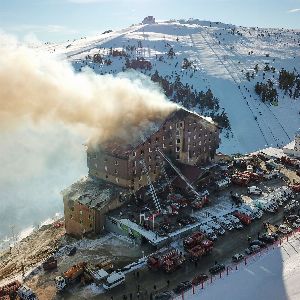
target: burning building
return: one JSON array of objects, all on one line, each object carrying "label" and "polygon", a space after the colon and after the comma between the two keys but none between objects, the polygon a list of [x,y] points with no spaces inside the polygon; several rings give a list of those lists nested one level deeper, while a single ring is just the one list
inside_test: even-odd
[{"label": "burning building", "polygon": [[127,193],[126,189],[120,187],[101,180],[96,180],[86,177],[76,182],[62,192],[63,196],[65,223],[66,233],[75,236],[81,236],[87,233],[100,233],[104,228],[106,213],[121,206],[128,199],[129,195]]},{"label": "burning building", "polygon": [[197,114],[182,108],[179,108],[166,117],[164,120],[150,124],[148,128],[131,144],[124,142],[111,142],[97,148],[93,147],[89,147],[87,151],[87,163],[89,170],[89,175],[95,178],[102,179],[120,186],[136,190],[147,184],[145,166],[152,180],[156,180],[160,174],[161,169],[161,165],[163,161],[162,152],[173,161],[188,165],[203,165],[214,159],[216,150],[219,146],[219,129],[214,123]]},{"label": "burning building", "polygon": [[105,222],[105,216],[108,212],[121,206],[131,199],[132,195],[143,187],[148,185],[150,181],[156,182],[163,171],[163,165],[165,158],[181,167],[192,168],[205,165],[214,159],[219,145],[219,128],[211,121],[195,113],[180,107],[162,120],[149,123],[135,140],[129,143],[123,140],[118,139],[96,146],[88,146],[87,151],[87,163],[89,170],[89,177],[74,184],[63,192],[66,233],[79,236],[89,232],[98,233],[103,230]]}]

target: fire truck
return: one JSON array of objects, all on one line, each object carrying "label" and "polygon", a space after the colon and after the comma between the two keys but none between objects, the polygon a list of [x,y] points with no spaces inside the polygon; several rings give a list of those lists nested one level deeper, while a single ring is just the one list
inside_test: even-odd
[{"label": "fire truck", "polygon": [[192,261],[193,260],[197,260],[204,255],[205,255],[211,252],[213,248],[213,242],[205,238],[205,235],[202,233],[197,231],[190,236],[185,239],[184,238],[183,244],[184,248],[188,253]]},{"label": "fire truck", "polygon": [[168,273],[175,271],[177,269],[182,266],[185,261],[185,257],[175,249],[168,249],[168,250],[161,252],[156,253],[150,256],[149,257],[147,263],[148,267],[152,270],[162,270]]}]

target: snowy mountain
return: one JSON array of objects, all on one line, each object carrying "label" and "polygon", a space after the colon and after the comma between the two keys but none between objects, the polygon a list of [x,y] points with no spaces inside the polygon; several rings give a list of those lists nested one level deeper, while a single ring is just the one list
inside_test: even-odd
[{"label": "snowy mountain", "polygon": [[[154,24],[134,25],[121,31],[110,31],[93,37],[70,41],[60,44],[47,44],[43,47],[51,52],[66,56],[78,72],[87,65],[99,74],[117,74],[132,68],[150,77],[161,85],[166,95],[173,101],[180,103],[205,115],[210,116],[224,128],[222,132],[222,142],[220,150],[227,153],[248,152],[269,146],[283,146],[292,140],[296,131],[300,126],[300,98],[293,99],[290,94],[280,88],[278,83],[279,73],[282,68],[294,74],[297,79],[300,71],[300,30],[249,28],[213,22],[190,19],[190,20],[167,21]],[[272,101],[262,101],[260,96],[255,92],[255,83],[260,82],[267,82],[268,78],[276,90],[277,96],[276,104]]]}]

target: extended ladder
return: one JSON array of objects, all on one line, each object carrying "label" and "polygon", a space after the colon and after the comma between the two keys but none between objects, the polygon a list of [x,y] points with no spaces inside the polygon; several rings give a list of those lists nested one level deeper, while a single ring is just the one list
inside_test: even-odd
[{"label": "extended ladder", "polygon": [[140,162],[147,177],[147,181],[149,186],[149,190],[153,200],[155,207],[156,208],[159,213],[162,209],[160,203],[157,196],[153,185],[149,174],[148,169],[144,160],[141,160]]},{"label": "extended ladder", "polygon": [[175,171],[179,176],[187,185],[188,187],[196,197],[197,198],[201,199],[202,197],[191,184],[188,180],[180,171],[172,162],[160,149],[157,149],[157,150],[162,156],[170,165]]}]

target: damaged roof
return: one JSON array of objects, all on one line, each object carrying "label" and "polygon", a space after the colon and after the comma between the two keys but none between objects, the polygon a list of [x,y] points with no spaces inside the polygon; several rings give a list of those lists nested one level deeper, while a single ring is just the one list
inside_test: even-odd
[{"label": "damaged roof", "polygon": [[172,112],[166,117],[164,119],[148,122],[146,126],[142,126],[144,127],[135,138],[134,141],[128,144],[128,140],[124,140],[120,138],[116,139],[113,141],[107,142],[103,145],[100,145],[101,150],[115,157],[123,158],[127,158],[134,149],[139,145],[145,142],[150,136],[156,132],[170,120],[173,118],[177,118],[180,120],[185,118],[190,115],[196,116],[196,117],[201,119],[205,122],[209,123],[212,125],[217,126],[210,117],[206,117],[202,116],[195,112],[188,110],[183,107],[178,107],[178,109]]},{"label": "damaged roof", "polygon": [[74,183],[69,187],[62,191],[63,196],[68,198],[69,201],[77,201],[82,204],[86,205],[91,208],[97,208],[99,209],[108,202],[116,198],[121,196],[125,196],[128,190],[119,186],[109,183],[103,180],[97,179],[97,180],[86,176]]}]

